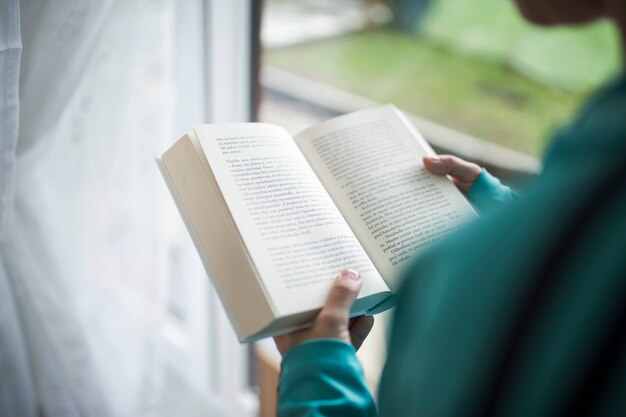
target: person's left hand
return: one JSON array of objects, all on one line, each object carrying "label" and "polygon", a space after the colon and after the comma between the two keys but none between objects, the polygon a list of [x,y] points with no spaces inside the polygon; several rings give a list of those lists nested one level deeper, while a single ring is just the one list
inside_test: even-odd
[{"label": "person's left hand", "polygon": [[466,193],[470,190],[482,172],[482,167],[474,163],[466,161],[458,157],[451,155],[440,155],[436,156],[427,156],[423,157],[424,168],[431,173],[437,175],[446,175],[450,176],[452,180],[459,190]]},{"label": "person's left hand", "polygon": [[297,345],[306,341],[319,338],[335,338],[352,344],[357,351],[369,333],[374,323],[374,318],[370,316],[361,316],[349,320],[350,310],[359,293],[362,283],[362,277],[358,271],[351,269],[344,269],[337,277],[330,290],[324,306],[311,327],[275,337],[274,340],[278,349],[282,355]]}]

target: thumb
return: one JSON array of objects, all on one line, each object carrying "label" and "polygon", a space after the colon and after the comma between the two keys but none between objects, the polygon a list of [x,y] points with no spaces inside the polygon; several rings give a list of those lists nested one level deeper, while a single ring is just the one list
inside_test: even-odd
[{"label": "thumb", "polygon": [[359,293],[362,283],[362,278],[360,273],[353,269],[343,269],[335,281],[328,294],[325,304],[320,313],[316,321],[316,325],[322,333],[326,333],[330,337],[340,337],[347,332],[348,328],[350,310]]},{"label": "thumb", "polygon": [[430,172],[436,175],[449,175],[454,179],[456,184],[463,191],[467,193],[483,170],[479,165],[467,161],[452,155],[439,155],[441,156],[429,157],[424,157],[423,162],[426,169]]}]

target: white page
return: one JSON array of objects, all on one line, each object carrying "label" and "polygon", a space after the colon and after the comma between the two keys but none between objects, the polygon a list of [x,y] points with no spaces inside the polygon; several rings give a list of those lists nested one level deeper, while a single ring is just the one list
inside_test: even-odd
[{"label": "white page", "polygon": [[405,117],[394,106],[388,105],[380,108],[367,110],[338,117],[310,128],[295,137],[297,143],[381,274],[392,290],[396,289],[393,281],[400,268],[418,252],[456,229],[468,219],[476,216],[475,210],[449,179],[432,175],[423,168],[422,155],[435,155],[431,148]]},{"label": "white page", "polygon": [[350,228],[291,137],[282,128],[264,124],[199,125],[194,129],[249,253],[278,314],[282,316],[318,308],[322,305],[330,285],[341,268],[350,267],[360,270],[363,275],[363,284],[360,297],[387,291],[387,287]]}]

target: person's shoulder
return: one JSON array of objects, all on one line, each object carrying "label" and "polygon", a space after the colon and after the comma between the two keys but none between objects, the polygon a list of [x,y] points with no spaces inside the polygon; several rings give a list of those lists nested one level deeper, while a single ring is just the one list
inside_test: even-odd
[{"label": "person's shoulder", "polygon": [[[626,126],[626,119],[623,112],[626,108],[626,74],[593,94],[581,108],[577,115],[574,119],[573,126],[583,130],[592,128],[594,129],[599,128],[610,129],[614,127]],[[622,133],[625,133],[622,129]]]},{"label": "person's shoulder", "polygon": [[583,156],[579,150],[584,149],[586,158],[595,156],[612,158],[626,152],[626,75],[598,91],[589,99],[585,103],[570,121],[561,129],[556,134],[546,158],[548,162],[553,158],[562,156],[577,157]]}]

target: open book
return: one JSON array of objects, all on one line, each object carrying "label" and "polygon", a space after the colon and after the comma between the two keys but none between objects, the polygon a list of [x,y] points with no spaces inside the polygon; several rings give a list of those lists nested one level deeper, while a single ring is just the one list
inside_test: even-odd
[{"label": "open book", "polygon": [[433,176],[423,169],[421,157],[435,153],[403,114],[391,104],[338,117],[309,128],[293,138],[279,126],[257,123],[199,125],[179,140],[157,160],[183,218],[241,341],[276,335],[309,325],[323,304],[329,287],[342,267],[358,269],[364,278],[362,288],[351,315],[373,314],[391,307],[399,273],[413,255],[457,228],[477,213],[448,178]]}]

